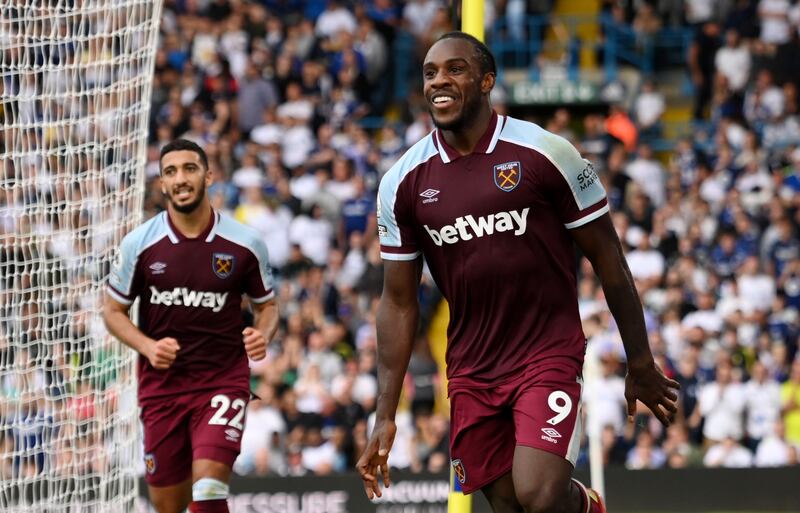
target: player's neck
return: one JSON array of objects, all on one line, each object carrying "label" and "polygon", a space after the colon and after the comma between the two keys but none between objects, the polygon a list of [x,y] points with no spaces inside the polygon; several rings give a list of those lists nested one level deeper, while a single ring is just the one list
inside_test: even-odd
[{"label": "player's neck", "polygon": [[168,214],[173,225],[183,236],[190,239],[199,236],[208,227],[212,209],[209,202],[205,200],[193,211],[189,213],[183,213],[176,210],[170,204],[168,207]]},{"label": "player's neck", "polygon": [[477,144],[485,133],[492,118],[493,112],[488,102],[481,107],[472,123],[458,131],[442,130],[443,136],[448,145],[458,152],[461,155],[467,155],[473,152]]}]

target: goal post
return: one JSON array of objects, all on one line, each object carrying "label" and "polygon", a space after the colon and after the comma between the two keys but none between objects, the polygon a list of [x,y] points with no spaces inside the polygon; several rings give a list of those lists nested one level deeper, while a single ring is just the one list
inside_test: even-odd
[{"label": "goal post", "polygon": [[109,338],[100,316],[107,273],[123,236],[141,222],[151,88],[162,0],[15,0],[0,3],[0,510],[16,513],[63,512],[125,512],[134,510],[141,449],[136,401],[135,354]]}]

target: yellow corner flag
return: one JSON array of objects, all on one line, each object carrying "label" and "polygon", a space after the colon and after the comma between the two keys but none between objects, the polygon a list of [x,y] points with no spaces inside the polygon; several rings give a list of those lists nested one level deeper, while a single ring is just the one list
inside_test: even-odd
[{"label": "yellow corner flag", "polygon": [[[484,0],[462,0],[462,21],[461,30],[475,37],[480,41],[484,41]],[[448,499],[448,513],[471,513],[472,509],[472,496],[463,494],[460,481],[451,464],[450,473],[450,491]]]},{"label": "yellow corner flag", "polygon": [[472,496],[463,494],[458,475],[451,464],[450,473],[450,492],[448,498],[448,513],[471,513],[472,509]]}]

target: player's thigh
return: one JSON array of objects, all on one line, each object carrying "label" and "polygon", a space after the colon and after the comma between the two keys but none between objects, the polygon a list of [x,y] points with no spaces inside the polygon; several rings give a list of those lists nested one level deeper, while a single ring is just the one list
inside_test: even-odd
[{"label": "player's thigh", "polygon": [[145,480],[149,486],[168,489],[191,478],[192,447],[189,430],[190,422],[189,407],[180,397],[161,400],[151,400],[141,405],[141,414],[144,436],[144,446]]},{"label": "player's thigh", "polygon": [[499,478],[480,489],[485,496],[491,507],[493,513],[522,513],[523,509],[517,499],[512,476],[512,472],[508,472]]},{"label": "player's thigh", "polygon": [[159,513],[183,513],[189,505],[192,500],[192,480],[189,479],[181,483],[175,485],[162,487],[148,486],[149,499],[154,509]]},{"label": "player's thigh", "polygon": [[217,391],[198,393],[194,400],[191,423],[192,455],[192,460],[210,460],[231,467],[239,453],[244,426],[246,410],[249,399],[249,391],[245,390],[226,389]]},{"label": "player's thigh", "polygon": [[567,492],[573,468],[578,455],[582,433],[581,416],[581,396],[582,382],[577,364],[564,364],[537,371],[527,383],[519,389],[514,402],[514,416],[517,447],[514,454],[513,479],[518,500],[527,507],[538,504],[546,506],[558,501]]},{"label": "player's thigh", "polygon": [[511,470],[515,445],[514,434],[514,422],[510,409],[501,407],[503,401],[498,399],[493,390],[462,390],[452,392],[450,397],[451,411],[450,443],[451,463],[462,488],[467,494],[478,490],[500,478]]}]

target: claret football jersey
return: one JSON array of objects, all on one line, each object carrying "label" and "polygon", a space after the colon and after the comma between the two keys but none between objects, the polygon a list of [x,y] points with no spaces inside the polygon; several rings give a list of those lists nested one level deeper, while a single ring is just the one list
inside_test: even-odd
[{"label": "claret football jersey", "polygon": [[249,369],[242,336],[244,326],[241,308],[242,294],[247,295],[252,302],[262,303],[274,298],[271,273],[266,246],[255,231],[227,216],[213,211],[206,229],[196,238],[186,238],[175,228],[166,212],[162,212],[132,231],[123,239],[118,257],[112,269],[107,290],[114,299],[124,304],[131,304],[138,296],[138,328],[154,340],[166,337],[174,337],[181,346],[175,361],[168,370],[155,370],[144,356],[139,357],[139,399],[182,393],[199,389],[228,387],[249,389]]},{"label": "claret football jersey", "polygon": [[452,386],[462,383],[493,383],[512,378],[517,372],[543,358],[558,356],[583,360],[585,341],[578,313],[574,246],[568,230],[584,225],[609,212],[605,192],[593,168],[568,141],[531,123],[495,114],[472,154],[461,156],[448,146],[437,129],[410,148],[382,179],[379,189],[378,224],[382,257],[386,260],[412,260],[423,254],[435,280],[450,305],[450,323],[448,329],[447,374]]}]

